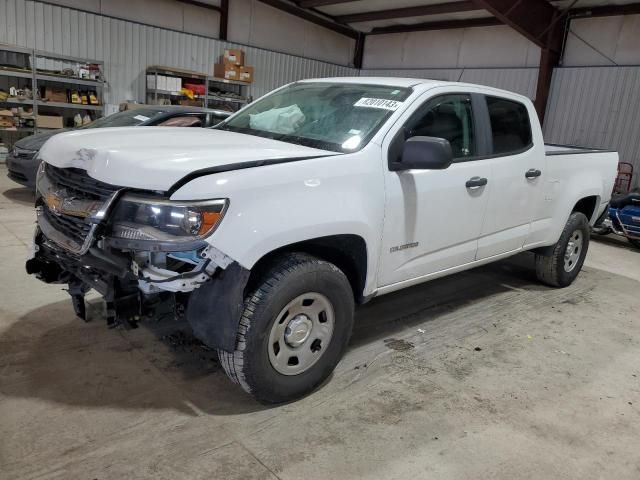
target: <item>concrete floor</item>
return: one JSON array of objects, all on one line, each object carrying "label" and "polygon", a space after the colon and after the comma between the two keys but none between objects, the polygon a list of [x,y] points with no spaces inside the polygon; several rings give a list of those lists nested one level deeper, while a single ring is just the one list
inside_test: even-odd
[{"label": "concrete floor", "polygon": [[136,330],[107,330],[99,301],[92,301],[90,324],[75,318],[66,293],[58,286],[45,285],[24,274],[23,264],[32,231],[32,196],[24,189],[15,187],[0,168],[0,260],[2,264],[0,315],[0,479],[115,479],[302,479],[352,478],[517,479],[640,479],[640,307],[640,253],[613,238],[593,243],[586,268],[572,287],[556,291],[535,282],[530,254],[379,298],[359,310],[350,350],[330,380],[316,393],[298,402],[273,408],[262,407],[225,379],[214,354],[195,342],[184,325],[172,320],[155,321]]}]

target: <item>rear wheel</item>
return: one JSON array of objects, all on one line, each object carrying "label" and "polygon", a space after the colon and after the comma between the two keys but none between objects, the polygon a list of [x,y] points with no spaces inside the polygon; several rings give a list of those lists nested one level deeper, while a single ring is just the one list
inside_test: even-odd
[{"label": "rear wheel", "polygon": [[351,332],[353,321],[354,302],[352,289],[344,273],[333,264],[305,254],[295,253],[284,255],[263,275],[254,291],[247,297],[238,332],[235,352],[218,351],[221,363],[229,378],[263,403],[278,403],[297,399],[312,391],[330,375],[345,351]]},{"label": "rear wheel", "polygon": [[549,286],[560,287],[567,287],[575,280],[583,265],[589,247],[589,224],[585,215],[579,212],[574,212],[570,216],[558,241],[553,247],[551,255],[536,254],[536,273],[538,279]]}]

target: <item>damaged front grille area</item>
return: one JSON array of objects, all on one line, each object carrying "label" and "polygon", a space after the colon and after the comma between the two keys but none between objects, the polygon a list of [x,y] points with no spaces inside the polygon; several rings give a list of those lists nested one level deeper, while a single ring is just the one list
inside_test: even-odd
[{"label": "damaged front grille area", "polygon": [[85,253],[93,242],[94,233],[97,226],[102,220],[111,202],[120,188],[93,179],[85,171],[74,168],[60,168],[47,164],[43,164],[43,170],[38,173],[38,222],[43,233],[55,243],[76,255],[81,255]]},{"label": "damaged front grille area", "polygon": [[69,196],[75,197],[79,199],[107,201],[119,188],[115,186],[101,182],[92,178],[83,170],[75,168],[60,168],[47,164],[45,172],[53,187],[57,189],[65,189]]},{"label": "damaged front grille area", "polygon": [[52,227],[75,242],[80,245],[84,244],[84,243],[91,231],[91,225],[82,218],[69,215],[56,215],[44,205],[42,214]]}]

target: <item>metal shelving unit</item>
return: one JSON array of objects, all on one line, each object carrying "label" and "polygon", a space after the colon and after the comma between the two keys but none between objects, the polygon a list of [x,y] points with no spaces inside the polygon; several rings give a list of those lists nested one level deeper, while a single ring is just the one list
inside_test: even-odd
[{"label": "metal shelving unit", "polygon": [[[158,77],[163,76],[178,78],[182,79],[182,86],[186,83],[190,83],[206,85],[206,75],[198,72],[161,66],[152,66],[147,68],[146,73],[148,79],[149,74],[154,76],[153,84],[156,88],[150,87],[147,79],[146,98],[146,103],[158,104],[160,98],[168,98],[173,105],[173,101],[179,101],[188,98],[181,94],[180,91],[157,88],[159,84]],[[196,95],[195,99],[200,101],[201,106],[206,106],[206,95]]]},{"label": "metal shelving unit", "polygon": [[[153,83],[157,88],[159,75],[182,78],[182,83],[193,83],[205,85],[205,95],[196,95],[195,99],[203,106],[215,108],[215,104],[224,104],[225,109],[236,111],[252,100],[247,93],[249,83],[213,77],[203,73],[160,66],[152,66],[146,69],[146,74],[154,76]],[[147,80],[146,97],[146,102],[156,104],[163,98],[168,98],[172,103],[188,98],[179,92],[175,91],[150,87]],[[220,91],[222,95],[212,91],[212,89]],[[224,93],[230,95],[225,97]]]},{"label": "metal shelving unit", "polygon": [[[248,88],[251,84],[244,82],[214,77],[207,77],[207,87],[206,91],[207,95],[206,103],[207,107],[215,108],[215,103],[222,104],[233,111],[237,111],[251,101],[251,98],[248,94]],[[224,96],[211,91],[213,87],[216,90],[233,94],[233,96]]]},{"label": "metal shelving unit", "polygon": [[[30,80],[28,87],[32,92],[33,98],[25,99],[10,97],[0,101],[0,107],[25,106],[32,107],[32,115],[35,127],[0,128],[0,132],[23,133],[35,133],[46,129],[37,125],[37,117],[39,113],[59,113],[64,119],[64,113],[73,114],[74,110],[80,112],[96,112],[96,117],[101,117],[104,110],[104,81],[74,77],[45,70],[42,65],[48,63],[55,65],[61,65],[67,68],[74,64],[98,64],[102,74],[104,66],[103,62],[91,59],[60,55],[33,49],[28,49],[6,44],[0,44],[0,51],[28,55],[30,68],[19,68],[0,66],[0,81],[4,78],[17,78]],[[82,104],[41,100],[39,96],[40,87],[45,86],[52,83],[75,87],[79,90],[84,90],[88,87],[95,92],[100,105]]]}]

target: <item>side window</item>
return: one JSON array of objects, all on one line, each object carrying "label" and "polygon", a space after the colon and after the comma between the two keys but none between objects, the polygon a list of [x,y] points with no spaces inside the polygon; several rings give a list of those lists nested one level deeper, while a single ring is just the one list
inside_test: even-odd
[{"label": "side window", "polygon": [[451,145],[454,159],[461,160],[468,157],[472,157],[477,154],[471,100],[471,96],[464,94],[453,94],[439,96],[431,99],[405,124],[405,139],[415,136],[427,136],[447,139]]},{"label": "side window", "polygon": [[514,101],[496,97],[486,97],[486,99],[492,132],[493,148],[493,153],[498,154],[509,154],[516,153],[525,149],[531,145],[532,141],[532,136],[530,123],[527,108],[521,103]]}]

